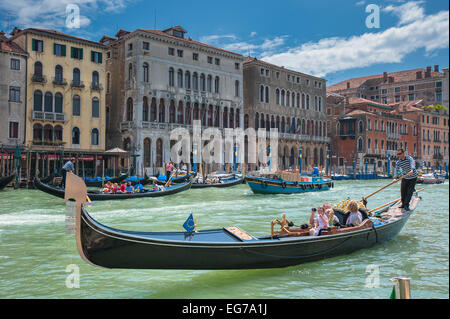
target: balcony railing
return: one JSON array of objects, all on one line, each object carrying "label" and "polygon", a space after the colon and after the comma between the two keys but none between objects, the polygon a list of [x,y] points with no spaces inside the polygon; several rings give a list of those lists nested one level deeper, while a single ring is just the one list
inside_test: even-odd
[{"label": "balcony railing", "polygon": [[91,83],[91,90],[98,91],[104,90],[103,89],[103,88],[101,84],[99,83]]},{"label": "balcony railing", "polygon": [[84,83],[81,81],[72,81],[71,83],[71,87],[74,88],[80,88],[80,89],[85,87]]},{"label": "balcony railing", "polygon": [[40,111],[33,111],[32,118],[34,120],[47,120],[52,121],[65,122],[65,114],[63,113],[44,112]]},{"label": "balcony railing", "polygon": [[47,81],[46,82],[46,77],[42,75],[38,74],[33,74],[32,78],[31,79],[32,82],[39,83],[46,83]]},{"label": "balcony railing", "polygon": [[67,83],[66,79],[57,77],[54,77],[53,80],[53,84],[56,85],[63,86],[67,85]]}]

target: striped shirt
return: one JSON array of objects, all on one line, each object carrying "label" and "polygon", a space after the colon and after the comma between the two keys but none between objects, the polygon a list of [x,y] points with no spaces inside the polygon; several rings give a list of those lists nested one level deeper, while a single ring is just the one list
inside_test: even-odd
[{"label": "striped shirt", "polygon": [[[414,173],[407,177],[404,178],[407,179],[413,179],[418,177],[417,171],[416,170],[415,163],[414,159],[410,156],[406,155],[404,160],[400,159],[396,161],[394,173],[394,179],[397,179],[398,175],[400,175],[399,177],[403,176],[407,174],[411,171]],[[401,173],[399,173],[399,170],[401,170]]]}]

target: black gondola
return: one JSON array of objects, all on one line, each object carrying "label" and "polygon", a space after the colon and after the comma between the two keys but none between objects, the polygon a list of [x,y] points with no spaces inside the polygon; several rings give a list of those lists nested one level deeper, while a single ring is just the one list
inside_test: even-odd
[{"label": "black gondola", "polygon": [[94,180],[85,180],[85,182],[86,186],[91,187],[102,187],[102,185],[109,181],[112,183],[119,183],[127,178],[129,176],[126,174],[124,174],[117,177],[109,179],[106,179],[106,178],[102,181],[103,180],[98,181]]},{"label": "black gondola", "polygon": [[[185,174],[187,175],[180,176],[176,176],[172,177],[171,182],[173,184],[185,183],[191,180],[193,174]],[[161,181],[156,178],[156,176],[154,176],[153,179],[150,179],[150,182],[154,182],[156,184],[160,185],[164,185],[168,182],[166,181]]]},{"label": "black gondola", "polygon": [[12,174],[12,175],[4,177],[0,177],[0,190],[2,190],[4,188],[14,179],[15,175],[16,174]]},{"label": "black gondola", "polygon": [[233,178],[224,179],[220,179],[222,180],[218,183],[196,183],[194,182],[191,187],[192,188],[199,188],[218,187],[229,187],[234,186],[240,184],[242,184],[244,179],[243,177],[231,177]]},{"label": "black gondola", "polygon": [[[191,187],[191,182],[187,183],[169,186],[164,190],[147,192],[135,193],[122,193],[110,194],[102,193],[98,191],[88,191],[87,194],[91,200],[95,201],[110,200],[117,200],[130,199],[152,197],[157,197],[169,195],[178,193],[187,190]],[[35,178],[34,183],[36,188],[42,191],[55,196],[62,198],[64,198],[65,190],[61,188],[55,186],[42,183],[39,178]]]},{"label": "black gondola", "polygon": [[89,215],[84,206],[86,199],[86,188],[82,180],[72,174],[68,174],[65,200],[76,200],[76,241],[80,256],[90,264],[107,268],[138,269],[249,269],[286,267],[333,256],[345,254],[393,239],[401,230],[420,200],[416,193],[410,204],[411,211],[405,212],[400,210],[397,203],[389,208],[386,213],[389,220],[375,225],[369,218],[358,227],[346,228],[344,232],[318,236],[300,236],[280,235],[256,238],[237,227],[226,227],[221,229],[205,230],[197,232],[145,232],[127,231],[111,228],[101,224]]}]

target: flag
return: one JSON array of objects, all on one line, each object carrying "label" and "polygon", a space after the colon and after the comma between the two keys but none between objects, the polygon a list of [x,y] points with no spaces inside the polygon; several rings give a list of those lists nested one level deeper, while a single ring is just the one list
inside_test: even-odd
[{"label": "flag", "polygon": [[295,132],[297,134],[299,134],[301,129],[301,123],[300,121]]},{"label": "flag", "polygon": [[193,216],[193,214],[191,213],[183,225],[183,227],[187,230],[185,231],[191,232],[195,231],[195,222]]},{"label": "flag", "polygon": [[293,133],[295,128],[295,118],[292,118],[292,123],[290,129],[290,133]]}]

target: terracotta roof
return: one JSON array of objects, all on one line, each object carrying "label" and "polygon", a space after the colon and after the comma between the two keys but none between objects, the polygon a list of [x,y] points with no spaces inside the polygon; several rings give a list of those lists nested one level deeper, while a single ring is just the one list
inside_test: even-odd
[{"label": "terracotta roof", "polygon": [[20,48],[17,44],[11,41],[11,39],[8,39],[6,36],[2,35],[0,41],[0,50],[24,55],[27,55],[27,52],[26,52]]},{"label": "terracotta roof", "polygon": [[76,40],[90,43],[94,45],[100,46],[104,46],[101,43],[94,41],[82,38],[67,34],[55,30],[36,28],[28,28],[23,30],[22,30],[13,36],[11,39],[13,39],[21,35],[22,34],[29,32],[40,32],[47,33],[47,34],[70,38]]},{"label": "terracotta roof", "polygon": [[346,116],[361,115],[372,115],[374,114],[363,110],[355,109],[357,110],[353,110],[346,114]]},{"label": "terracotta roof", "polygon": [[354,97],[350,97],[349,100],[349,105],[356,104],[368,104],[375,105],[383,107],[392,107],[392,106],[387,104],[383,104],[378,102],[362,98]]},{"label": "terracotta roof", "polygon": [[[165,32],[161,30],[140,29],[135,30],[137,31],[141,31],[151,33],[157,35],[166,37],[180,41],[186,42],[192,44],[201,46],[225,52],[231,54],[235,55],[242,56],[241,54],[216,47],[209,45],[208,44],[193,40],[190,38],[182,38],[174,36]],[[170,28],[169,30],[173,29],[174,28]]]},{"label": "terracotta roof", "polygon": [[[347,83],[350,82],[350,89],[358,88],[367,81],[374,80],[375,80],[373,84],[379,83],[383,83],[384,74],[377,74],[363,77],[353,78],[331,85],[327,87],[327,91],[336,91],[343,90],[347,89]],[[416,80],[416,73],[422,70],[422,77],[427,69],[419,68],[417,69],[401,71],[397,72],[387,73],[387,77],[394,77],[394,83],[399,82],[411,81]],[[431,77],[438,77],[443,75],[441,72],[435,72],[432,68],[431,73]],[[424,77],[421,78],[424,79]]]}]

